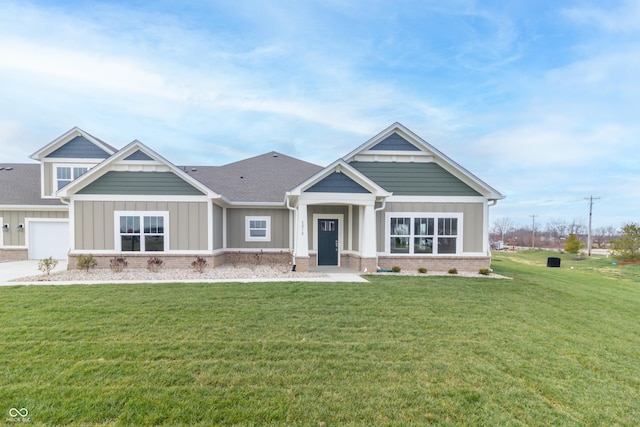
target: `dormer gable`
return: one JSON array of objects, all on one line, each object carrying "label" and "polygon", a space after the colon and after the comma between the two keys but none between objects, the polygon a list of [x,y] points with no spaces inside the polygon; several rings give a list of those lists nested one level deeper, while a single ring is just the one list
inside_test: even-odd
[{"label": "dormer gable", "polygon": [[43,198],[50,198],[54,197],[55,192],[67,185],[116,152],[115,148],[78,127],[74,127],[31,155],[30,158],[39,161],[41,165],[41,194]]},{"label": "dormer gable", "polygon": [[42,161],[45,159],[95,159],[95,163],[107,158],[116,152],[115,148],[78,127],[74,127],[45,146],[31,155],[30,158],[35,160]]}]

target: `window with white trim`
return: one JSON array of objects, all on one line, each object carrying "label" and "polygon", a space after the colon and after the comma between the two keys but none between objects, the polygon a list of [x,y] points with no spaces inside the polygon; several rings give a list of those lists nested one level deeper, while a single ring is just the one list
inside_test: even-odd
[{"label": "window with white trim", "polygon": [[88,171],[91,168],[88,166],[56,166],[56,190],[59,190],[73,181]]},{"label": "window with white trim", "polygon": [[245,219],[245,241],[250,242],[260,241],[265,242],[271,241],[271,218],[267,216],[247,216]]},{"label": "window with white trim", "polygon": [[389,241],[388,252],[392,254],[457,254],[460,246],[459,224],[462,219],[461,215],[449,216],[451,215],[442,216],[434,214],[412,213],[397,214],[393,213],[387,213],[387,220],[389,227]]},{"label": "window with white trim", "polygon": [[168,213],[164,212],[116,212],[115,217],[117,230],[116,249],[122,252],[162,252],[168,250],[168,238],[165,227],[168,225]]}]

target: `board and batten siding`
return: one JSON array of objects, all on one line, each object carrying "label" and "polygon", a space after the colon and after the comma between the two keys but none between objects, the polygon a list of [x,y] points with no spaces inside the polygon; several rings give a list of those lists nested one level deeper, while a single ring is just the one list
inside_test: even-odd
[{"label": "board and batten siding", "polygon": [[223,224],[224,209],[217,205],[213,204],[213,212],[212,210],[213,220],[212,222],[213,226],[213,250],[222,249],[224,246],[224,242],[223,238],[224,234]]},{"label": "board and batten siding", "polygon": [[17,226],[20,224],[26,224],[26,218],[68,218],[68,211],[36,211],[32,210],[24,211],[20,211],[8,210],[4,211],[0,210],[0,216],[3,222],[9,224],[10,226],[8,231],[1,231],[3,234],[3,246],[26,246],[25,239],[25,231],[18,231]]},{"label": "board and batten siding", "polygon": [[169,244],[169,250],[207,250],[208,232],[208,213],[207,202],[119,201],[74,201],[75,231],[75,250],[114,250],[116,229],[114,222],[114,211],[163,211],[169,213],[169,220],[168,231],[170,239]]},{"label": "board and batten siding", "polygon": [[[238,208],[227,208],[227,247],[235,249],[289,249],[289,210],[285,208],[284,209]],[[249,242],[245,241],[245,219],[247,216],[260,217],[262,216],[271,218],[271,241],[267,242]]]},{"label": "board and batten siding", "polygon": [[[348,228],[352,225],[348,213],[348,206],[338,205],[310,205],[307,212],[308,236],[308,247],[313,249],[313,240],[314,238],[312,230],[318,225],[314,223],[314,214],[318,215],[327,214],[342,214],[344,219],[344,224],[338,224],[338,227],[342,228],[343,232],[343,242],[341,242],[341,249],[347,249],[349,243],[345,240],[348,238]],[[358,237],[354,236],[354,242]],[[356,215],[355,210],[354,208],[354,215]]]},{"label": "board and batten siding", "polygon": [[44,182],[44,186],[43,190],[45,195],[49,196],[54,194],[53,172],[54,164],[47,162],[43,162],[43,169],[44,177],[43,175]]},{"label": "board and batten siding", "polygon": [[414,196],[479,196],[480,194],[436,163],[385,162],[353,162],[349,164],[395,196],[409,195]]},{"label": "board and batten siding", "polygon": [[463,213],[463,252],[467,253],[482,252],[484,239],[483,234],[484,223],[483,221],[484,203],[452,202],[393,202],[387,204],[384,210],[377,212],[377,249],[379,253],[385,251],[387,237],[385,233],[386,229],[385,218],[387,212],[444,213]]}]

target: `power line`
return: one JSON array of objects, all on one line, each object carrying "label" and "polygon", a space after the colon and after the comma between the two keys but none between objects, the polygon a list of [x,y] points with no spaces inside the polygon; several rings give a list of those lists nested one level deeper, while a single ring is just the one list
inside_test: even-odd
[{"label": "power line", "polygon": [[587,244],[588,252],[588,256],[591,256],[591,241],[592,217],[593,201],[596,200],[600,199],[599,197],[595,197],[595,199],[592,195],[588,198],[584,198],[585,200],[589,200],[589,214],[588,235],[588,240]]}]

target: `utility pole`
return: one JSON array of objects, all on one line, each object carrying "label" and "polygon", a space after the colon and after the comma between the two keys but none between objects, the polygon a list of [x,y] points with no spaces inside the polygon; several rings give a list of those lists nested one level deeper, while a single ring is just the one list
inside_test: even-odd
[{"label": "utility pole", "polygon": [[533,214],[529,216],[532,217],[533,220],[532,225],[532,241],[531,248],[534,248],[535,246],[535,218],[540,215]]},{"label": "utility pole", "polygon": [[591,246],[592,220],[592,216],[593,200],[597,200],[601,198],[597,197],[593,198],[592,194],[589,198],[584,198],[585,200],[589,200],[589,214],[588,235],[588,243],[587,241],[588,256],[591,256]]}]

